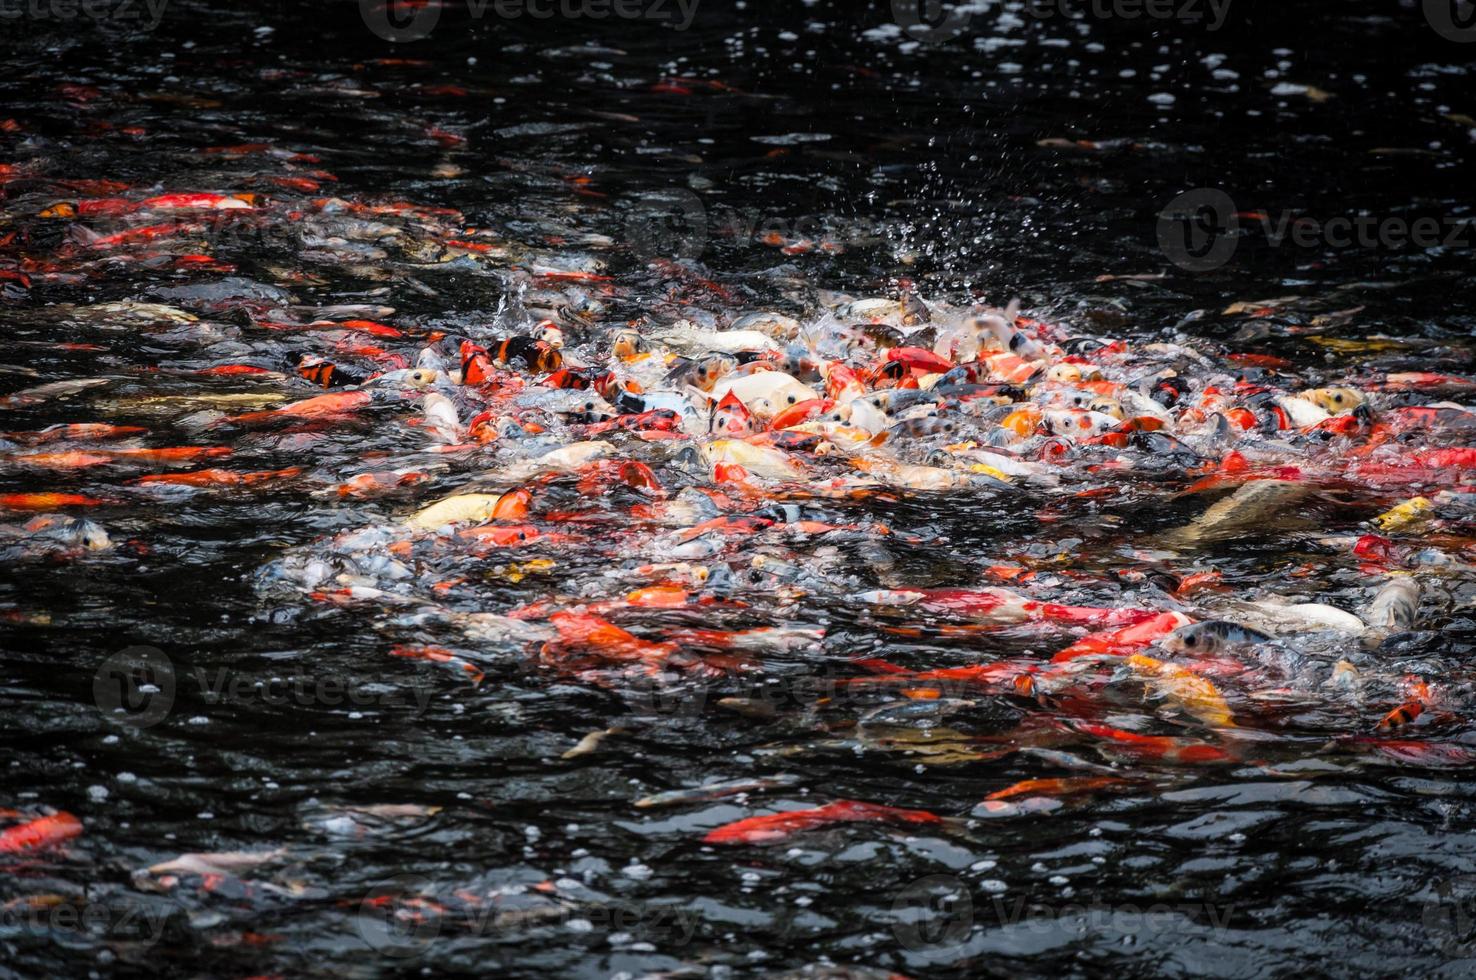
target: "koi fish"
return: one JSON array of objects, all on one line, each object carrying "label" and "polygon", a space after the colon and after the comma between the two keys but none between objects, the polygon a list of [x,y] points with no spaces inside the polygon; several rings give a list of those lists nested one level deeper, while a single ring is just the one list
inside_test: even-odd
[{"label": "koi fish", "polygon": [[1105,741],[1115,750],[1150,761],[1191,764],[1219,764],[1233,761],[1232,757],[1219,748],[1204,742],[1184,738],[1144,735],[1090,722],[1074,721],[1071,726],[1084,733]]},{"label": "koi fish", "polygon": [[672,790],[644,797],[635,801],[633,805],[642,809],[682,805],[719,799],[734,795],[754,793],[797,786],[803,782],[801,777],[791,774],[777,774],[770,776],[738,779],[705,784],[687,789]]},{"label": "koi fish", "polygon": [[300,418],[327,418],[347,414],[372,403],[372,392],[357,390],[321,395],[291,403],[275,409],[248,413],[226,418],[227,422],[241,425],[273,420]]},{"label": "koi fish", "polygon": [[143,485],[165,484],[172,485],[200,487],[251,486],[270,481],[287,479],[300,475],[304,470],[300,467],[289,467],[278,470],[251,472],[241,472],[214,468],[184,473],[146,475],[129,481],[134,484]]},{"label": "koi fish", "polygon": [[1052,657],[1052,663],[1064,663],[1081,657],[1098,656],[1126,656],[1142,650],[1188,624],[1188,617],[1181,613],[1168,612],[1159,614],[1148,620],[1113,631],[1088,635],[1070,646],[1060,651]]},{"label": "koi fish", "polygon": [[889,822],[915,826],[940,826],[944,819],[928,811],[899,808],[849,800],[840,800],[817,808],[790,811],[748,818],[723,825],[708,832],[702,841],[709,844],[755,844],[770,843],[787,838],[793,834],[836,823],[859,822]]},{"label": "koi fish", "polygon": [[1156,692],[1176,704],[1183,710],[1206,725],[1215,728],[1234,728],[1233,717],[1226,701],[1217,688],[1208,680],[1183,667],[1140,654],[1133,654],[1126,658],[1127,665],[1135,672],[1149,677]]},{"label": "koi fish", "polygon": [[1005,800],[1021,796],[1046,796],[1055,797],[1079,795],[1110,787],[1131,785],[1133,781],[1125,778],[1108,776],[1076,777],[1029,779],[1015,783],[1010,786],[987,795],[984,799],[988,801]]},{"label": "koi fish", "polygon": [[68,507],[88,507],[105,505],[108,501],[77,494],[44,492],[18,493],[0,494],[0,507],[12,510],[35,511],[45,511]]},{"label": "koi fish", "polygon": [[20,825],[9,828],[0,833],[0,853],[20,853],[48,848],[80,835],[84,829],[81,821],[70,813],[58,812],[51,815],[37,818]]}]

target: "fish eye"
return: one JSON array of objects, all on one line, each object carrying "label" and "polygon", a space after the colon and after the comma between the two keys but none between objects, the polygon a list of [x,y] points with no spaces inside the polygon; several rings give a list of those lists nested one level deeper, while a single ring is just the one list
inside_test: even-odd
[{"label": "fish eye", "polygon": [[763,573],[755,569],[749,573],[749,580],[754,583],[760,583],[763,579]]},{"label": "fish eye", "polygon": [[1021,334],[1016,334],[1011,337],[1009,347],[1010,345],[1010,350],[1014,351],[1019,349],[1023,342],[1023,338]]},{"label": "fish eye", "polygon": [[1339,393],[1334,393],[1332,398],[1335,403],[1340,404],[1343,402],[1343,395]]},{"label": "fish eye", "polygon": [[792,405],[796,403],[796,396],[790,395],[787,400],[788,404]]},{"label": "fish eye", "polygon": [[1189,636],[1185,637],[1184,642],[1186,646],[1193,647],[1197,645],[1197,639],[1195,635],[1191,634]]}]

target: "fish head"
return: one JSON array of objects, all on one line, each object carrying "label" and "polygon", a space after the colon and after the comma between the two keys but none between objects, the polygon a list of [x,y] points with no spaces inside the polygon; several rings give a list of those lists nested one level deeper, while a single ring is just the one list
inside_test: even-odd
[{"label": "fish head", "polygon": [[612,348],[612,352],[615,357],[623,361],[629,361],[638,356],[645,349],[640,333],[627,329],[618,331],[615,335]]},{"label": "fish head", "polygon": [[1216,653],[1222,646],[1222,636],[1214,627],[1214,623],[1196,623],[1181,627],[1159,641],[1159,646],[1168,653],[1175,654],[1206,655]]},{"label": "fish head", "polygon": [[67,529],[68,537],[90,551],[103,551],[112,547],[112,542],[109,534],[102,526],[90,520],[83,518],[78,518],[68,523]]},{"label": "fish head", "polygon": [[713,407],[709,425],[709,432],[733,435],[742,435],[751,434],[754,430],[753,416],[741,400],[730,390]]}]

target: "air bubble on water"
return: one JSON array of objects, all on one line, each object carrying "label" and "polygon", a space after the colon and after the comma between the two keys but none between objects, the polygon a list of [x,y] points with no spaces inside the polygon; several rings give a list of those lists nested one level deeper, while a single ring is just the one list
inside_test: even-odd
[{"label": "air bubble on water", "polygon": [[994,894],[1002,894],[1008,890],[1008,886],[1004,881],[997,879],[986,879],[980,883],[980,888],[989,893]]}]

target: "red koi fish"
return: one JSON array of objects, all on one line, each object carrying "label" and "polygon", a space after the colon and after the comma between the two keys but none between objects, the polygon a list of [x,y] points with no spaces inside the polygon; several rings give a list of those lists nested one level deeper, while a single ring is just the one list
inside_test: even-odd
[{"label": "red koi fish", "polygon": [[830,399],[809,399],[790,406],[777,414],[770,421],[770,431],[778,431],[799,425],[824,413],[834,407],[834,402]]},{"label": "red koi fish", "polygon": [[1117,750],[1148,760],[1173,763],[1206,764],[1227,763],[1233,761],[1231,756],[1213,745],[1192,739],[1137,734],[1097,723],[1078,721],[1073,726],[1085,734],[1110,741]]},{"label": "red koi fish", "polygon": [[254,195],[246,194],[231,195],[212,193],[171,193],[148,198],[141,202],[140,208],[160,210],[190,209],[196,210],[251,209],[254,203]]},{"label": "red koi fish", "polygon": [[49,847],[80,835],[83,828],[79,819],[65,811],[38,818],[17,826],[9,828],[0,834],[0,853],[18,853]]},{"label": "red koi fish", "polygon": [[986,796],[985,801],[1004,800],[1019,796],[1041,796],[1058,797],[1087,793],[1112,786],[1127,785],[1129,780],[1117,777],[1098,776],[1094,777],[1075,777],[1032,779],[1023,780]]},{"label": "red koi fish", "polygon": [[1126,656],[1146,647],[1190,622],[1188,617],[1176,612],[1167,612],[1155,615],[1150,619],[1114,631],[1091,634],[1057,653],[1052,659],[1052,663],[1061,663],[1081,657],[1098,655]]},{"label": "red koi fish", "polygon": [[659,664],[678,650],[675,643],[655,643],[644,640],[604,619],[590,614],[561,611],[550,616],[550,622],[558,632],[557,639],[544,644],[543,653],[545,659],[562,660],[567,653],[591,653],[608,660]]},{"label": "red koi fish", "polygon": [[469,676],[473,684],[478,684],[484,679],[485,673],[444,647],[429,646],[395,645],[389,652],[393,656],[409,659],[416,659],[439,663],[450,663],[458,667]]},{"label": "red koi fish", "polygon": [[710,433],[734,436],[745,436],[753,433],[755,429],[753,417],[742,401],[730,389],[713,408],[709,421],[709,429]]},{"label": "red koi fish", "polygon": [[224,364],[191,372],[198,376],[208,377],[225,376],[258,375],[271,375],[281,377],[280,373],[264,368],[251,365],[239,364]]},{"label": "red koi fish", "polygon": [[858,822],[890,822],[924,826],[942,825],[943,818],[928,811],[899,808],[850,800],[841,800],[818,808],[790,811],[747,818],[715,828],[704,836],[703,842],[711,844],[730,843],[768,843],[784,839],[792,834],[835,823]]},{"label": "red koi fish", "polygon": [[1476,764],[1476,748],[1464,745],[1416,740],[1392,740],[1364,737],[1358,737],[1347,740],[1350,744],[1371,750],[1378,755],[1404,765],[1432,768],[1451,768],[1468,766]]},{"label": "red koi fish", "polygon": [[953,362],[927,349],[915,347],[898,347],[887,350],[886,361],[891,362],[900,362],[909,369],[934,374],[946,373],[954,367]]}]

